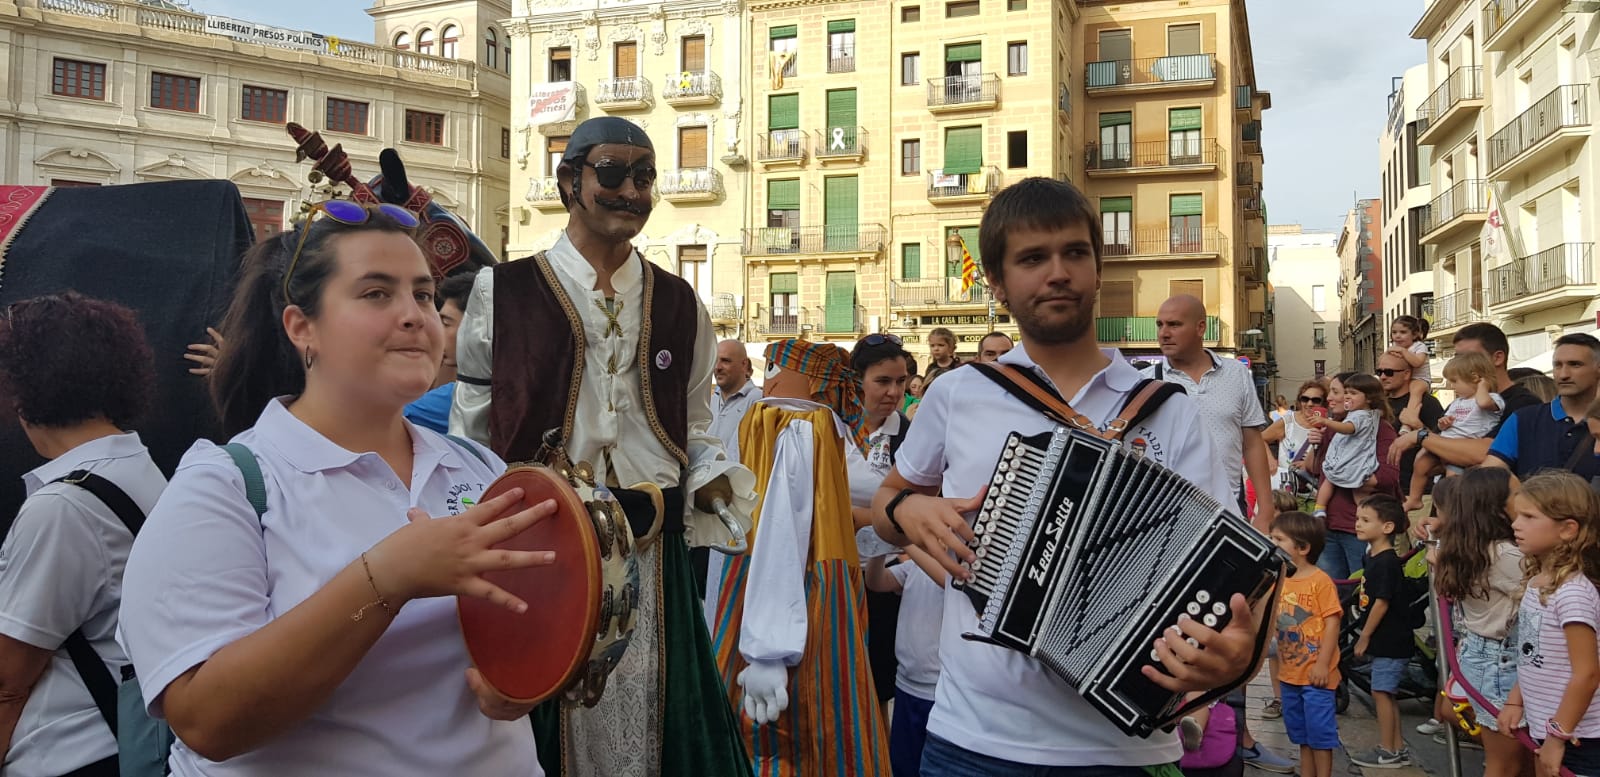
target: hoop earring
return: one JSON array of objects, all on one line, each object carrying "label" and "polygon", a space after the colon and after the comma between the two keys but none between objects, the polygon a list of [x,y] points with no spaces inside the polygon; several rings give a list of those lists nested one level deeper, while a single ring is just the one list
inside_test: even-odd
[{"label": "hoop earring", "polygon": [[308,347],[305,352],[304,357],[304,365],[307,372],[311,371],[314,361],[314,355],[312,350]]}]

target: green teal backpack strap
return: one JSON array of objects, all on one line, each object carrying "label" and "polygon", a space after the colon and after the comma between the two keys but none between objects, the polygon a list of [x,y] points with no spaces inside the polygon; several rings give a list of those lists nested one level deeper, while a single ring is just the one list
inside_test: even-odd
[{"label": "green teal backpack strap", "polygon": [[467,451],[475,458],[485,465],[491,464],[481,451],[476,446],[464,439],[456,435],[446,434],[444,436],[459,447]]},{"label": "green teal backpack strap", "polygon": [[243,476],[246,495],[259,520],[267,510],[267,498],[264,479],[259,463],[251,450],[242,444],[236,443],[228,443],[223,447],[233,460]]}]

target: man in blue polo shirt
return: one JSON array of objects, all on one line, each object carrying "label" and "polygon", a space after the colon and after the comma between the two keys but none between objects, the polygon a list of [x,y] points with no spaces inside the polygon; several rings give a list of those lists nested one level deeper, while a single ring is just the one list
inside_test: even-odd
[{"label": "man in blue polo shirt", "polygon": [[1600,459],[1593,454],[1593,440],[1584,421],[1600,380],[1600,341],[1590,334],[1567,334],[1556,341],[1552,371],[1557,387],[1558,398],[1550,403],[1521,409],[1504,421],[1484,463],[1509,468],[1520,478],[1525,478],[1545,469],[1565,469],[1588,479],[1600,474]]}]

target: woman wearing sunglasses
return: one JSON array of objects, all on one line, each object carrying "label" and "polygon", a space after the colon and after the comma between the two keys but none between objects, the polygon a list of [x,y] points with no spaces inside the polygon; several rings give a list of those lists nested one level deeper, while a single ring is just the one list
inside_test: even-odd
[{"label": "woman wearing sunglasses", "polygon": [[1272,423],[1262,434],[1263,440],[1269,445],[1278,444],[1278,487],[1299,495],[1308,489],[1300,487],[1302,482],[1295,474],[1296,470],[1304,470],[1308,434],[1312,431],[1311,416],[1315,414],[1327,415],[1327,388],[1321,379],[1310,379],[1301,384],[1292,411]]},{"label": "woman wearing sunglasses", "polygon": [[229,335],[210,380],[212,393],[235,449],[200,441],[189,450],[134,545],[123,584],[122,633],[149,711],[169,722],[179,739],[167,761],[176,775],[396,774],[541,775],[525,706],[498,696],[470,667],[457,620],[454,596],[482,596],[518,612],[529,606],[484,579],[483,573],[550,563],[547,552],[506,553],[487,549],[554,511],[551,503],[511,514],[520,490],[472,506],[505,465],[483,448],[417,428],[404,419],[402,410],[430,387],[442,356],[442,324],[433,303],[435,280],[414,235],[417,220],[402,208],[335,201],[319,205],[300,229],[260,243],[244,256],[241,276],[222,328]]}]

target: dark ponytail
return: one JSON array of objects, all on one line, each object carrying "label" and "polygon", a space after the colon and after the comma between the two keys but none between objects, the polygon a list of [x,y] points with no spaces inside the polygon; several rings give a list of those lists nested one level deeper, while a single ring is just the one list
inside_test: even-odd
[{"label": "dark ponytail", "polygon": [[303,359],[283,329],[283,314],[287,304],[284,274],[300,240],[301,230],[309,229],[286,291],[309,319],[317,319],[327,283],[337,269],[336,236],[365,231],[400,232],[415,237],[414,233],[378,210],[370,209],[367,222],[351,225],[325,218],[261,241],[244,254],[233,298],[220,326],[225,339],[210,377],[210,391],[226,439],[252,427],[270,400],[283,395],[296,396],[305,390],[306,375]]}]

